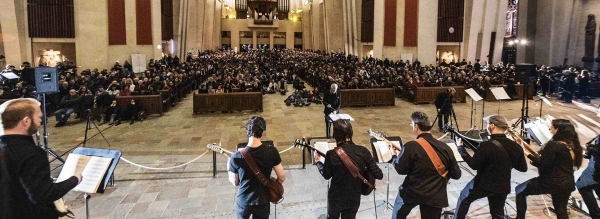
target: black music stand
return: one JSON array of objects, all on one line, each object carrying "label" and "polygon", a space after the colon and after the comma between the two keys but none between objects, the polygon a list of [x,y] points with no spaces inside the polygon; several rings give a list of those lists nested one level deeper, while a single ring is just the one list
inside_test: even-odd
[{"label": "black music stand", "polygon": [[[98,157],[111,158],[113,159],[108,169],[105,174],[101,183],[96,193],[104,193],[105,189],[110,181],[114,187],[114,171],[119,160],[121,156],[121,151],[117,150],[113,150],[94,148],[87,148],[79,147],[74,150],[72,154],[77,154],[89,156],[94,156]],[[84,193],[85,204],[86,218],[89,218],[89,205],[88,200],[92,197],[88,193]]]},{"label": "black music stand", "polygon": [[[391,160],[387,161],[379,161],[379,159],[377,155],[377,151],[375,147],[374,143],[378,141],[376,138],[370,138],[370,143],[373,155],[374,158],[377,163],[381,163],[385,164],[387,171],[386,196],[385,207],[384,212],[389,209],[389,210],[393,210],[393,204],[389,202],[389,198],[390,184],[389,180],[390,172]],[[390,141],[397,141],[399,142],[401,147],[403,147],[403,142],[400,136],[390,136],[385,138]]]}]

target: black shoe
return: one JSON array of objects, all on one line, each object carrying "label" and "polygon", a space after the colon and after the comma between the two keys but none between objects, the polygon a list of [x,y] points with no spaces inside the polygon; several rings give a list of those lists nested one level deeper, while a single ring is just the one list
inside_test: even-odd
[{"label": "black shoe", "polygon": [[122,121],[118,120],[113,124],[116,126],[120,125],[122,123],[120,122]]},{"label": "black shoe", "polygon": [[56,127],[60,127],[65,125],[66,123],[61,121],[59,122],[54,126]]},{"label": "black shoe", "polygon": [[131,124],[129,125],[134,124],[134,120],[131,120],[130,123]]}]

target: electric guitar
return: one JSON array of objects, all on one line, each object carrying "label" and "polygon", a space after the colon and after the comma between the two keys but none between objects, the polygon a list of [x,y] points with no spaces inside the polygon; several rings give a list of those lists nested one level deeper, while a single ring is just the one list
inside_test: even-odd
[{"label": "electric guitar", "polygon": [[211,150],[224,155],[225,156],[229,158],[234,153],[232,152],[227,150],[221,147],[219,143],[219,146],[218,147],[216,143],[208,144],[207,147],[208,149],[212,149]]},{"label": "electric guitar", "polygon": [[366,132],[371,136],[380,141],[384,141],[387,144],[394,147],[397,150],[402,150],[402,147],[386,139],[387,135],[382,132],[375,132],[370,129]]},{"label": "electric guitar", "polygon": [[454,129],[449,124],[445,124],[443,127],[443,129],[445,132],[449,132],[462,139],[463,143],[463,145],[468,147],[469,148],[474,151],[477,150],[478,146],[479,145],[475,146],[473,143],[473,142],[480,143],[484,141],[481,139],[476,139],[470,138],[458,132]]},{"label": "electric guitar", "polygon": [[327,155],[324,152],[320,151],[317,149],[309,145],[303,137],[302,142],[300,139],[296,139],[294,143],[294,147],[296,147],[302,149],[306,148],[313,151],[316,151],[320,156],[324,157]]}]

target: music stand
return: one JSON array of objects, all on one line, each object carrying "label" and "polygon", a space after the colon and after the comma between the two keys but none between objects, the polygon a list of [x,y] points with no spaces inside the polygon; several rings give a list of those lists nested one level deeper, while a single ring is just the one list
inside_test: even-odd
[{"label": "music stand", "polygon": [[476,113],[476,107],[474,104],[474,102],[477,102],[483,99],[474,89],[470,88],[466,90],[465,89],[466,94],[472,99],[472,101],[471,119],[470,119],[471,124],[470,125],[472,129],[473,127],[473,116],[475,111]]},{"label": "music stand", "polygon": [[498,103],[498,114],[500,114],[500,106],[501,100],[504,100],[511,99],[504,89],[503,87],[493,87],[495,88],[490,88],[490,90],[496,99],[496,100],[500,101]]},{"label": "music stand", "polygon": [[[103,179],[96,193],[104,193],[106,187],[111,180],[114,187],[114,171],[120,159],[121,155],[121,151],[117,150],[113,150],[94,148],[87,148],[79,147],[74,150],[72,154],[77,154],[89,156],[92,156],[108,158],[112,158],[112,161],[108,169],[105,174]],[[85,205],[86,219],[89,218],[89,200],[91,197],[87,192],[84,193]]]},{"label": "music stand", "polygon": [[[389,210],[393,210],[393,204],[389,202],[389,198],[390,184],[389,180],[390,172],[391,160],[387,161],[380,161],[378,157],[377,150],[374,143],[378,142],[379,141],[375,138],[371,138],[370,141],[371,149],[372,147],[373,156],[376,162],[379,163],[385,164],[387,170],[386,193],[385,207],[384,212],[389,209]],[[401,147],[403,147],[403,143],[401,137],[397,136],[390,136],[385,138],[390,141],[397,141],[399,142]]]}]

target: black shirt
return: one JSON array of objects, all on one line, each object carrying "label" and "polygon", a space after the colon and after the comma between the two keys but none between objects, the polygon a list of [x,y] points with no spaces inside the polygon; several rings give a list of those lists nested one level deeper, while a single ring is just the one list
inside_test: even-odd
[{"label": "black shirt", "polygon": [[[472,169],[477,170],[477,174],[474,178],[474,187],[491,193],[508,194],[511,190],[510,182],[511,176],[511,169],[514,168],[519,171],[523,172],[527,172],[527,163],[526,163],[523,150],[519,144],[507,138],[505,134],[492,134],[489,141],[481,142],[473,157],[469,155],[464,147],[458,147],[460,153],[464,160]],[[491,141],[495,140],[500,144],[502,149]]]},{"label": "black shirt", "polygon": [[[238,204],[242,206],[268,204],[268,197],[262,185],[242,156],[241,152],[237,151],[231,156],[230,167],[229,171],[238,174],[239,180],[239,184],[237,198],[236,200]],[[248,146],[245,148],[249,151],[262,173],[269,179],[273,168],[281,163],[281,158],[276,148],[272,146],[268,146],[263,144],[255,148]]]},{"label": "black shirt", "polygon": [[450,114],[451,113],[452,101],[452,95],[449,94],[451,93],[446,92],[442,92],[438,94],[435,101],[435,105],[437,109],[440,109],[440,113],[446,115]]},{"label": "black shirt", "polygon": [[[398,174],[407,175],[403,183],[399,188],[400,194],[405,203],[421,205],[419,204],[424,204],[429,206],[442,208],[448,206],[447,191],[447,187],[448,179],[441,176],[437,171],[426,152],[418,142],[414,141],[410,141],[405,144],[398,156],[393,156],[392,162]],[[459,179],[461,175],[461,171],[450,147],[434,138],[430,133],[423,133],[416,138],[425,138],[430,144],[436,152],[445,166],[448,172],[447,177],[454,179]]]},{"label": "black shirt", "polygon": [[[341,101],[339,89],[336,93],[333,94],[329,91],[331,90],[326,90],[324,94],[324,97],[323,102],[325,106],[324,113],[325,115],[329,115],[330,114],[334,111],[336,111],[338,114],[341,106]],[[331,108],[327,108],[327,104],[331,104]]]},{"label": "black shirt", "polygon": [[50,175],[50,167],[46,153],[41,148],[36,146],[31,136],[19,135],[5,135],[0,137],[0,219],[29,218],[35,219],[50,218],[58,218],[57,212],[52,202],[62,197],[78,184],[78,179],[74,176],[60,183],[54,183]]},{"label": "black shirt", "polygon": [[[331,150],[326,153],[325,159],[325,163],[317,162],[317,167],[321,175],[327,180],[331,179],[331,183],[328,192],[328,200],[336,203],[340,206],[354,207],[356,204],[360,203],[361,189],[362,182],[358,178],[354,178],[343,162],[334,150]],[[361,172],[361,173],[368,170],[376,179],[383,179],[383,174],[381,170],[377,165],[369,150],[363,146],[352,144],[347,144],[341,146],[353,162]]]},{"label": "black shirt", "polygon": [[539,177],[538,177],[542,187],[554,190],[555,191],[575,191],[575,185],[573,165],[573,159],[568,148],[563,144],[553,140],[547,143],[540,152],[540,157],[536,158],[530,154],[527,158],[531,159],[531,164],[538,168]]}]

